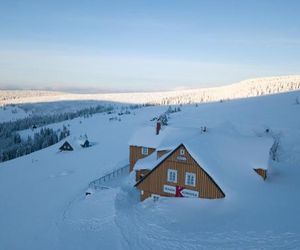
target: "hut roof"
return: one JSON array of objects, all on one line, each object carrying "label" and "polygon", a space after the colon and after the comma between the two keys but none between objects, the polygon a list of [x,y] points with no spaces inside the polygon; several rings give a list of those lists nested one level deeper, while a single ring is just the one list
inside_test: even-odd
[{"label": "hut roof", "polygon": [[169,152],[165,154],[159,158],[157,158],[157,151],[155,150],[154,152],[147,157],[141,159],[137,161],[134,167],[134,170],[148,169],[151,170],[156,166],[160,164],[163,160],[169,156],[171,152]]},{"label": "hut roof", "polygon": [[88,139],[84,139],[86,140],[79,140],[78,142],[81,147],[89,147],[90,145],[90,143]]},{"label": "hut roof", "polygon": [[155,127],[147,126],[136,131],[132,137],[129,141],[129,145],[136,146],[140,146],[153,148],[161,150],[166,149],[171,149],[178,145],[178,142],[182,141],[188,138],[192,138],[194,136],[200,135],[201,131],[197,128],[192,128],[186,129],[174,127],[166,126],[162,127],[158,135],[156,135]]},{"label": "hut roof", "polygon": [[90,143],[89,142],[87,135],[80,135],[78,139],[77,138],[77,143],[80,145],[82,145],[86,143],[86,142]]},{"label": "hut roof", "polygon": [[59,149],[62,151],[72,151],[73,149],[73,147],[71,145],[68,141],[65,141],[61,147]]}]

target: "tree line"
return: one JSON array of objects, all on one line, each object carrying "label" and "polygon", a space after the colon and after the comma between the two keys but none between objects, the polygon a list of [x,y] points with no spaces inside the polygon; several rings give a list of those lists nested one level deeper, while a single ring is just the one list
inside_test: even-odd
[{"label": "tree line", "polygon": [[69,129],[64,125],[63,128],[55,131],[51,128],[42,128],[32,136],[28,136],[25,140],[21,138],[20,134],[16,132],[13,132],[12,136],[7,138],[1,138],[0,141],[1,145],[0,156],[0,162],[2,162],[16,158],[21,156],[26,155],[41,149],[45,148],[54,144],[61,140],[70,135]]},{"label": "tree line", "polygon": [[37,115],[29,116],[25,118],[16,120],[17,121],[12,121],[0,123],[0,138],[3,136],[8,137],[12,131],[18,131],[28,129],[34,127],[32,126],[39,127],[44,126],[48,124],[62,122],[60,121],[71,120],[78,117],[88,117],[94,114],[99,113],[110,111],[114,109],[111,105],[105,106],[107,105],[99,105],[87,108],[72,112],[67,112],[55,114],[43,115]]},{"label": "tree line", "polygon": [[13,121],[0,123],[0,162],[1,162],[13,159],[17,157],[23,156],[52,145],[67,137],[70,133],[69,129],[63,125],[62,129],[54,130],[50,128],[41,128],[39,131],[35,132],[33,136],[29,136],[25,139],[20,137],[19,131],[29,129],[35,129],[49,124],[56,123],[80,117],[86,118],[92,116],[93,114],[112,111],[115,108],[111,105],[97,105],[97,106],[86,108],[73,112],[66,112],[58,114],[40,115],[35,115]]}]

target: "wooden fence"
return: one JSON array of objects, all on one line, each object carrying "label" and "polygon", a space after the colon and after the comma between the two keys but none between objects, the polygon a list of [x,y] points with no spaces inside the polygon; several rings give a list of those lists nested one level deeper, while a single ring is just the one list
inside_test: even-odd
[{"label": "wooden fence", "polygon": [[126,173],[129,173],[129,165],[126,165],[117,169],[111,170],[113,171],[109,172],[101,177],[91,182],[90,181],[89,188],[91,188],[96,190],[99,189],[105,189],[109,188],[105,186],[105,183],[109,181]]}]

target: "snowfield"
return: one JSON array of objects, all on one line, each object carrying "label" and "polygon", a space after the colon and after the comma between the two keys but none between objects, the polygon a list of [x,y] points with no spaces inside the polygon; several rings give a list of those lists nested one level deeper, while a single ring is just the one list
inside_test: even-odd
[{"label": "snowfield", "polygon": [[[73,152],[59,152],[58,149],[63,142],[20,158],[0,163],[0,250],[15,249],[71,250],[78,249],[239,249],[300,249],[300,218],[299,214],[300,198],[299,192],[300,186],[300,105],[295,102],[300,96],[300,91],[288,93],[221,102],[192,105],[183,105],[180,112],[171,114],[169,121],[170,126],[192,129],[207,125],[208,133],[230,134],[234,139],[243,136],[258,137],[263,135],[266,128],[280,137],[278,153],[278,161],[269,160],[270,170],[268,178],[265,182],[257,175],[257,180],[242,184],[232,173],[231,177],[241,189],[227,189],[228,194],[224,199],[212,200],[185,198],[161,198],[155,202],[150,199],[143,202],[139,202],[139,194],[134,187],[134,174],[125,174],[105,183],[107,189],[94,191],[91,195],[85,196],[89,183],[115,168],[128,164],[129,149],[128,142],[138,128],[155,125],[151,119],[167,110],[167,106],[154,106],[137,109],[129,115],[122,116],[120,121],[109,121],[110,115],[103,113],[87,119],[78,118],[64,123],[70,124],[71,136],[67,139],[73,144],[79,136],[86,133],[91,141],[96,142],[92,147],[84,149],[76,146]],[[247,158],[238,160],[247,162]]]},{"label": "snowfield", "polygon": [[123,103],[133,103],[131,102],[142,104],[146,103],[157,104],[180,104],[199,103],[234,99],[241,98],[258,96],[298,90],[300,89],[300,75],[293,75],[289,76],[284,76],[260,78],[246,80],[238,83],[220,87],[179,90],[160,92],[121,93],[105,94],[75,94],[58,92],[44,91],[27,91],[13,90],[9,91],[5,90],[0,90],[0,105],[27,103],[49,102],[79,100],[90,100],[107,101]]},{"label": "snowfield", "polygon": [[1,107],[0,108],[0,122],[16,121],[16,120],[25,118],[31,114],[31,111],[27,112],[24,109],[17,106],[5,106]]}]

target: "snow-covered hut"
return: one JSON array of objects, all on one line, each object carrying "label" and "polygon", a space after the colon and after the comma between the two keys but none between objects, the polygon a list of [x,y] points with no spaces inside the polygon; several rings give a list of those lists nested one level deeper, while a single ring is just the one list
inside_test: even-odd
[{"label": "snow-covered hut", "polygon": [[73,147],[71,145],[68,141],[65,141],[61,147],[58,149],[61,151],[73,151]]},{"label": "snow-covered hut", "polygon": [[85,140],[80,143],[80,145],[81,147],[86,148],[90,146],[90,143],[88,139]]},{"label": "snow-covered hut", "polygon": [[85,136],[80,136],[78,142],[81,147],[84,148],[90,147],[90,143],[88,139],[87,135],[83,135]]}]

